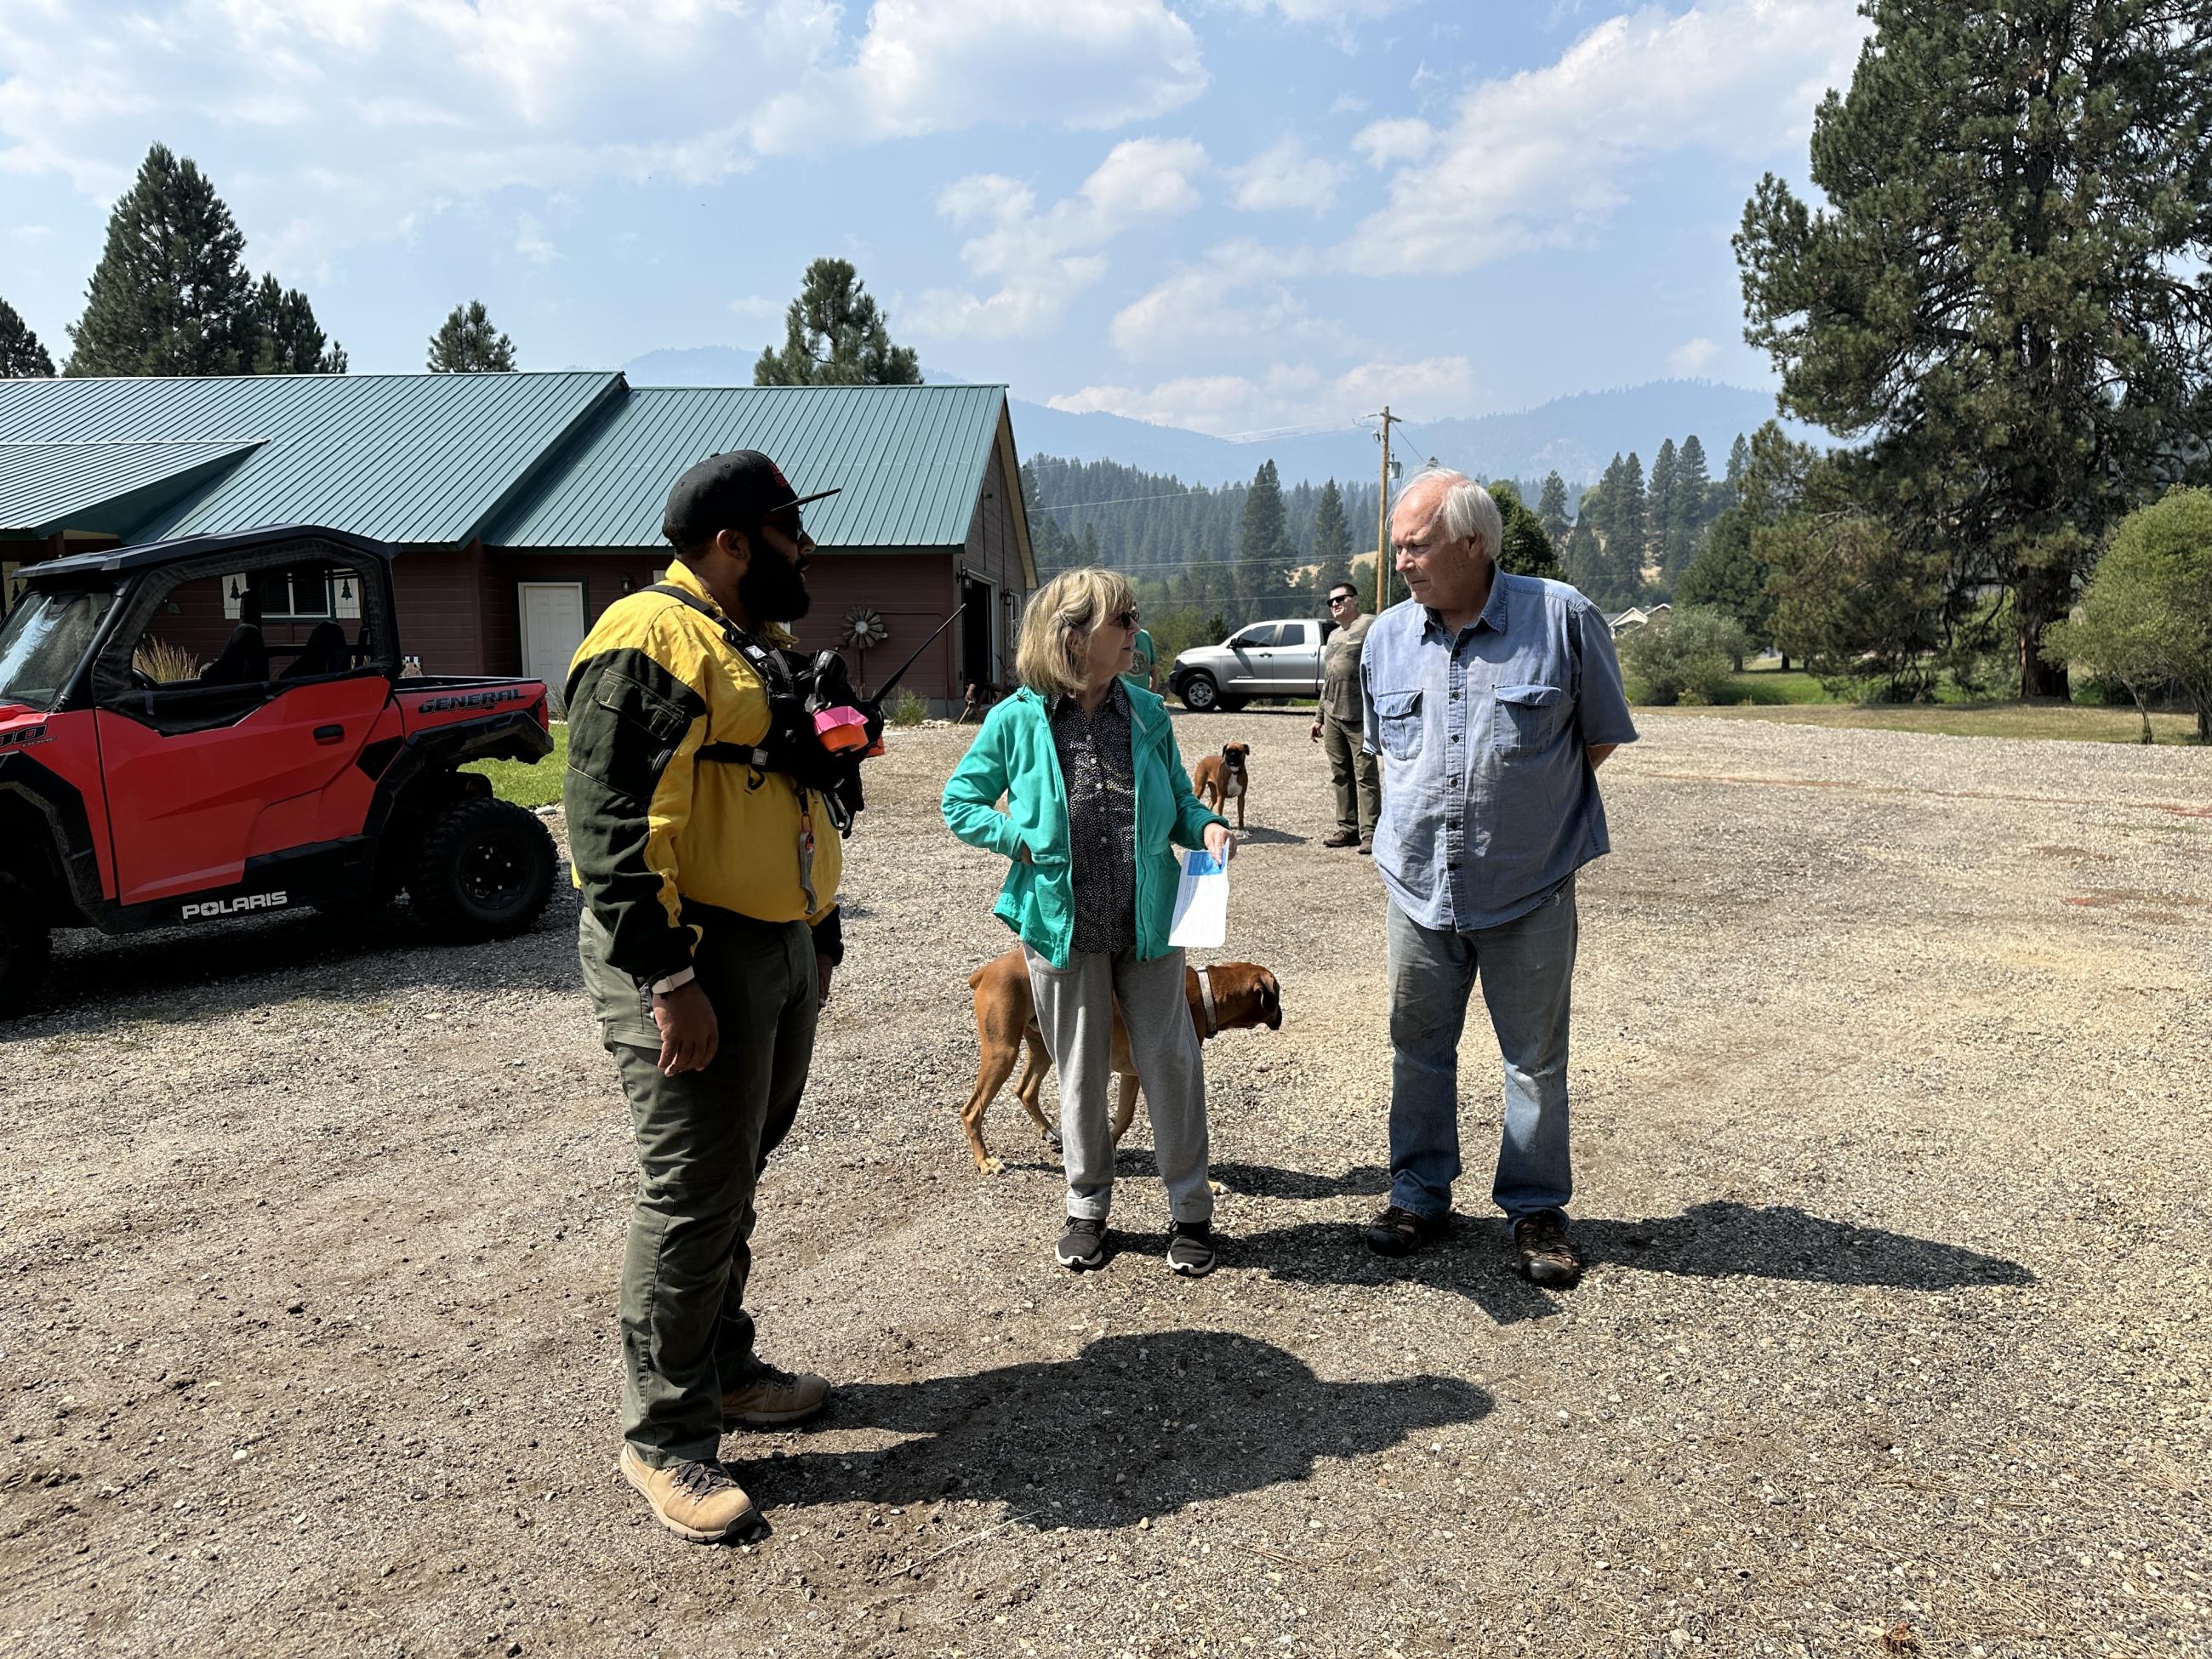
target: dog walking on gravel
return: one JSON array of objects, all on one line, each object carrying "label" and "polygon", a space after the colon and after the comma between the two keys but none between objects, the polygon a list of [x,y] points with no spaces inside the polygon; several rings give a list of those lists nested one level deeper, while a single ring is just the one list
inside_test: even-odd
[{"label": "dog walking on gravel", "polygon": [[1202,1276],[1216,1265],[1202,1057],[1186,1001],[1184,951],[1167,943],[1180,873],[1175,845],[1233,856],[1235,834],[1194,796],[1162,699],[1126,680],[1139,618],[1130,585],[1119,574],[1091,567],[1063,574],[1036,592],[1024,614],[1016,664],[1022,688],[994,708],[943,792],[942,813],[956,836],[1012,862],[995,911],[1021,937],[1038,1026],[1060,1071],[1067,1216],[1054,1257],[1073,1271],[1102,1266],[1115,1165],[1108,1103],[1117,1000],[1153,1129],[1155,1154],[1170,1204],[1169,1266],[1179,1275]]},{"label": "dog walking on gravel", "polygon": [[793,1121],[810,1069],[818,1010],[842,951],[836,896],[842,853],[823,792],[823,757],[792,748],[811,738],[792,663],[774,647],[809,605],[804,574],[812,543],[801,526],[800,498],[767,456],[743,450],[700,462],[676,481],[663,528],[677,553],[666,582],[617,601],[580,646],[567,685],[571,738],[563,798],[582,906],[579,943],[585,981],[630,1103],[641,1175],[621,1276],[623,1474],[666,1528],[695,1541],[717,1541],[756,1522],[756,1504],[718,1460],[725,1428],[790,1424],[820,1411],[830,1389],[823,1377],[780,1370],[755,1354],[753,1322],[744,1308],[757,1176]]}]

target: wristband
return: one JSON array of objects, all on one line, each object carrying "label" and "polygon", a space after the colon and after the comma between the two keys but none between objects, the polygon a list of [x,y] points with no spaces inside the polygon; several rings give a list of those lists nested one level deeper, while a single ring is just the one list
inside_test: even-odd
[{"label": "wristband", "polygon": [[695,966],[687,966],[677,972],[653,982],[650,988],[653,995],[665,994],[694,981],[696,976]]}]

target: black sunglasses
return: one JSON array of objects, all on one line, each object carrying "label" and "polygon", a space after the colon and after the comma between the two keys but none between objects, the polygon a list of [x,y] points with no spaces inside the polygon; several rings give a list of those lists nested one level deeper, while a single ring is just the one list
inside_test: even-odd
[{"label": "black sunglasses", "polygon": [[1133,607],[1114,614],[1106,618],[1110,624],[1126,629],[1133,630],[1139,626],[1139,611]]},{"label": "black sunglasses", "polygon": [[1352,592],[1334,593],[1328,597],[1328,603],[1332,605],[1356,600],[1357,595]]}]

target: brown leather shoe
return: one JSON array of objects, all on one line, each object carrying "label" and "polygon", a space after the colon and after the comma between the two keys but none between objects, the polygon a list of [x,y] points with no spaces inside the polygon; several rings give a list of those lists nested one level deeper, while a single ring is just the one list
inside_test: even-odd
[{"label": "brown leather shoe", "polygon": [[1405,1257],[1423,1244],[1442,1236],[1449,1230],[1450,1216],[1424,1217],[1393,1204],[1388,1206],[1361,1230],[1368,1249],[1378,1255],[1392,1257]]},{"label": "brown leather shoe", "polygon": [[1521,1273],[1535,1284],[1551,1288],[1571,1289],[1579,1281],[1583,1265],[1568,1241],[1565,1217],[1554,1209],[1522,1218],[1514,1223],[1512,1233]]},{"label": "brown leather shoe", "polygon": [[726,1425],[758,1427],[780,1426],[801,1421],[817,1414],[825,1406],[831,1387],[825,1378],[811,1373],[793,1373],[766,1364],[743,1386],[724,1392],[721,1407]]},{"label": "brown leather shoe", "polygon": [[720,1542],[734,1532],[748,1529],[758,1521],[758,1510],[744,1489],[718,1462],[685,1462],[664,1468],[647,1464],[632,1447],[625,1443],[619,1460],[620,1474],[645,1497],[659,1524],[682,1538],[696,1542]]},{"label": "brown leather shoe", "polygon": [[1320,844],[1326,848],[1337,848],[1351,847],[1358,843],[1360,837],[1354,832],[1338,830],[1323,836]]}]

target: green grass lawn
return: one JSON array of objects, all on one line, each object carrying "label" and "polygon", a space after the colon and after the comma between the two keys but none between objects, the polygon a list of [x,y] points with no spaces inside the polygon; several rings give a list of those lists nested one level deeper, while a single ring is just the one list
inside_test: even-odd
[{"label": "green grass lawn", "polygon": [[[2011,701],[1925,705],[1857,705],[1837,702],[1792,703],[1726,707],[1638,708],[1638,717],[1650,714],[1927,732],[1944,735],[2120,743],[2139,743],[2142,725],[2135,710],[2054,702]],[[2194,743],[2195,722],[2191,716],[2154,713],[2150,716],[2156,742],[2162,744]]]},{"label": "green grass lawn", "polygon": [[[1661,714],[1869,729],[1913,731],[1949,735],[2124,743],[2140,743],[2142,722],[2133,708],[1971,697],[1947,681],[1939,687],[1935,704],[1858,704],[1834,698],[1813,675],[1760,664],[1733,677],[1720,702],[1715,706],[1637,707]],[[2155,742],[2165,744],[2195,743],[2195,719],[2185,714],[2153,713],[2151,721]]]},{"label": "green grass lawn", "polygon": [[555,722],[550,728],[554,744],[551,754],[533,764],[511,761],[489,761],[469,764],[462,769],[489,777],[496,797],[531,809],[560,803],[568,745],[568,731],[565,722]]}]

